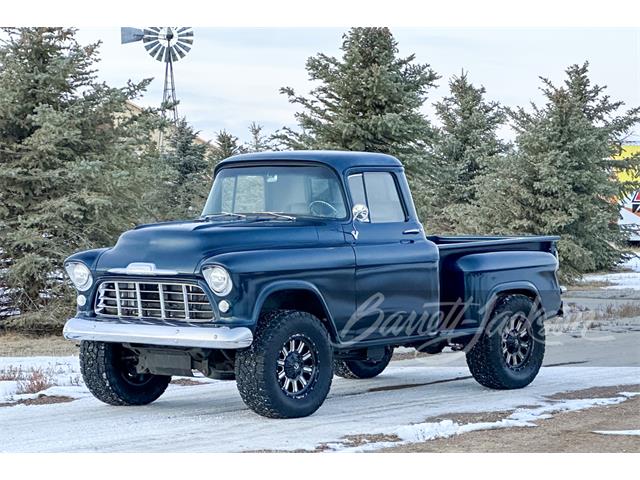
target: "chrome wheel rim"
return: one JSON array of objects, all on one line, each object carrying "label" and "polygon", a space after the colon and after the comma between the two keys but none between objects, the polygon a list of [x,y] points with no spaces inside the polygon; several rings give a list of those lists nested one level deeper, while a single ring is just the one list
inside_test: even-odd
[{"label": "chrome wheel rim", "polygon": [[288,396],[296,398],[306,395],[313,387],[317,376],[317,355],[313,344],[309,339],[302,335],[294,335],[287,340],[280,350],[277,362],[277,374],[278,382],[282,391]]},{"label": "chrome wheel rim", "polygon": [[515,370],[520,369],[527,361],[530,356],[533,346],[533,341],[531,328],[531,324],[526,316],[519,314],[509,318],[504,327],[501,338],[501,344],[503,357],[508,368]]}]

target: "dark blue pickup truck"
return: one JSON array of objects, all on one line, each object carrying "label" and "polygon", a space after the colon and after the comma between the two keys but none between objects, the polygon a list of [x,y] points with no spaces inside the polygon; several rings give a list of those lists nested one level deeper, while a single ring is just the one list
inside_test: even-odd
[{"label": "dark blue pickup truck", "polygon": [[427,237],[419,223],[401,162],[384,154],[329,151],[295,151],[238,155],[216,165],[212,190],[199,219],[144,225],[122,234],[115,247],[79,252],[65,260],[65,268],[78,291],[77,314],[64,327],[65,338],[80,341],[80,364],[86,385],[97,398],[112,405],[150,404],[164,392],[172,375],[191,376],[196,369],[212,379],[236,379],[242,399],[252,410],[266,417],[306,417],[320,407],[328,393],[334,374],[348,378],[372,378],[384,371],[396,346],[410,347],[435,355],[446,347],[465,350],[470,371],[480,384],[495,389],[522,388],[536,377],[544,357],[544,320],[562,313],[555,237]]}]

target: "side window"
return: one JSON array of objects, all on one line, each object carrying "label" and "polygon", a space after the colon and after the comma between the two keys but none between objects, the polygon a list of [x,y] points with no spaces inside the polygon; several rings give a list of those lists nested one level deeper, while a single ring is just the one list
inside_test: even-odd
[{"label": "side window", "polygon": [[352,199],[354,204],[363,204],[367,206],[369,210],[369,221],[375,223],[381,223],[402,222],[406,221],[406,217],[394,179],[391,173],[387,172],[366,172],[363,174],[356,174],[348,176],[348,181]]},{"label": "side window", "polygon": [[360,204],[367,205],[366,197],[364,187],[363,174],[356,174],[348,176],[348,181],[351,194],[353,202],[353,205]]},{"label": "side window", "polygon": [[404,222],[406,219],[395,181],[391,173],[387,172],[364,172],[364,181],[368,203],[371,222],[376,223]]}]

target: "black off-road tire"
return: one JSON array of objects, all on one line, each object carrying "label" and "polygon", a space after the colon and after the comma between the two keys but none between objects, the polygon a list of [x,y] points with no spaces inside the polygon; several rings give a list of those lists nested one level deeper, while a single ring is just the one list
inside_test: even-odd
[{"label": "black off-road tire", "polygon": [[[494,389],[518,389],[529,385],[536,377],[543,363],[545,348],[545,334],[542,314],[533,312],[533,302],[529,297],[519,294],[512,294],[499,299],[483,333],[477,338],[471,349],[467,351],[466,358],[467,364],[475,380],[482,385]],[[531,350],[517,367],[508,365],[503,348],[503,341],[502,334],[512,316],[521,314],[527,317],[528,326],[531,330]]]},{"label": "black off-road tire", "polygon": [[125,349],[120,344],[90,341],[82,341],[80,347],[80,362],[81,372],[85,383],[90,392],[98,399],[106,404],[118,406],[129,405],[146,405],[158,399],[165,391],[172,377],[152,374],[132,374],[130,369],[124,368],[122,359],[123,352],[130,356],[133,352]]},{"label": "black off-road tire", "polygon": [[385,347],[384,355],[381,360],[377,361],[369,360],[334,360],[334,374],[340,377],[350,379],[367,379],[376,377],[385,370],[392,358],[394,349],[391,347]]},{"label": "black off-road tire", "polygon": [[[251,347],[236,352],[236,376],[238,389],[245,404],[257,414],[271,418],[296,418],[311,415],[322,405],[330,389],[333,373],[333,351],[328,333],[320,320],[309,313],[290,310],[276,310],[265,314],[259,320]],[[307,344],[308,351],[313,351],[314,367],[314,374],[300,395],[285,393],[278,376],[278,361],[283,348],[292,338],[303,339]]]}]

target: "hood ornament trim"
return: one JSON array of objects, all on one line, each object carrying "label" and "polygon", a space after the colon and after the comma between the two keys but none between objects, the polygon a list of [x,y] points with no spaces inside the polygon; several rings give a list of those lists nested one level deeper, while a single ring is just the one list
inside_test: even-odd
[{"label": "hood ornament trim", "polygon": [[110,273],[129,275],[141,275],[145,276],[166,275],[178,275],[178,272],[174,270],[162,269],[157,269],[155,263],[134,262],[129,264],[126,268],[113,268],[106,270]]}]

